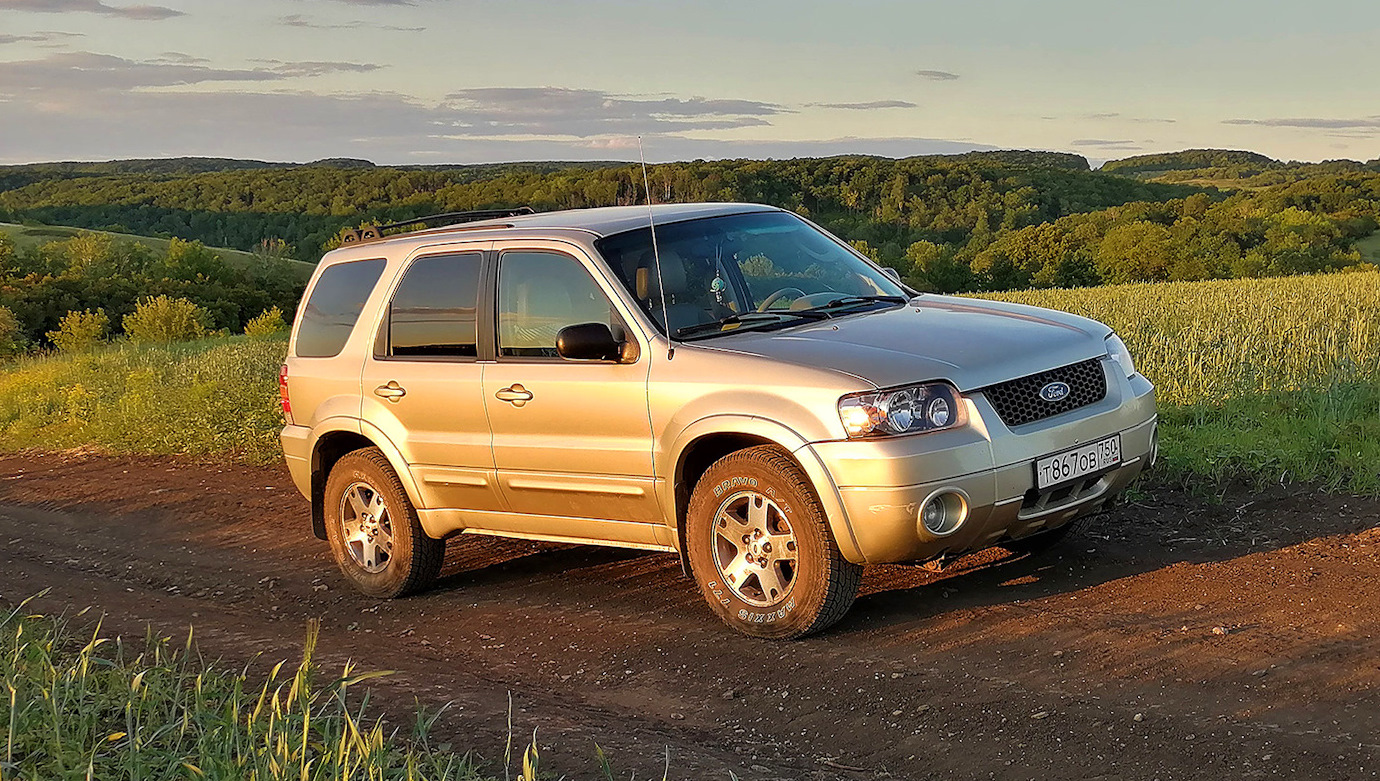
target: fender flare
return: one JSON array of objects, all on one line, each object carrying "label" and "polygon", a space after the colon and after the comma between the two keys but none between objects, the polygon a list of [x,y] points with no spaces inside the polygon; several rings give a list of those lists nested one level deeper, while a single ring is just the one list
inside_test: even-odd
[{"label": "fender flare", "polygon": [[423,509],[417,484],[400,450],[382,430],[366,421],[360,421],[360,431],[361,435],[373,442],[384,454],[398,476],[403,485],[408,498],[416,509]]},{"label": "fender flare", "polygon": [[801,468],[812,485],[840,551],[849,562],[862,563],[864,559],[837,487],[807,440],[789,427],[762,417],[737,414],[719,414],[698,419],[684,428],[676,435],[671,448],[663,453],[658,465],[657,483],[660,503],[665,510],[664,515],[671,524],[683,570],[689,576],[688,558],[676,495],[676,483],[684,455],[691,444],[705,436],[724,433],[750,436],[765,440],[784,449]]},{"label": "fender flare", "polygon": [[[315,425],[310,443],[310,472],[313,480],[322,479],[324,488],[324,477],[320,465],[320,444],[322,439],[333,433],[349,433],[358,435],[368,441],[383,453],[401,482],[408,497],[415,507],[420,508],[417,485],[400,451],[382,430],[362,420],[341,416],[327,419]],[[325,539],[324,514],[323,508],[313,507],[313,529],[319,539]]]}]

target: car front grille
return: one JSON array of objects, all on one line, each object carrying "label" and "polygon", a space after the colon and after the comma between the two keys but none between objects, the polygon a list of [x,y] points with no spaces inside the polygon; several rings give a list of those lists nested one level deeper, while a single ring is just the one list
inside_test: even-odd
[{"label": "car front grille", "polygon": [[[1099,358],[1085,361],[986,387],[981,390],[1006,425],[1012,427],[1037,421],[1101,401],[1107,394],[1106,377]],[[1062,399],[1052,402],[1044,400],[1040,394],[1041,389],[1054,382],[1063,382],[1069,386],[1069,393]]]}]

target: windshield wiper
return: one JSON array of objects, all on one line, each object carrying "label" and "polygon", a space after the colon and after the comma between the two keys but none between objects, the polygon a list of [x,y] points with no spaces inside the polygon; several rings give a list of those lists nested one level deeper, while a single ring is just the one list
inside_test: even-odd
[{"label": "windshield wiper", "polygon": [[778,310],[762,312],[750,312],[730,315],[715,321],[696,324],[677,329],[676,336],[682,338],[707,332],[720,333],[730,333],[740,329],[723,330],[723,326],[740,324],[744,325],[780,323],[783,316],[811,320],[821,320],[831,317],[826,312],[809,309],[807,310]]},{"label": "windshield wiper", "polygon": [[882,303],[901,304],[907,303],[910,299],[904,296],[888,295],[846,295],[831,300],[823,304],[797,311],[819,313],[839,307],[878,302]]}]

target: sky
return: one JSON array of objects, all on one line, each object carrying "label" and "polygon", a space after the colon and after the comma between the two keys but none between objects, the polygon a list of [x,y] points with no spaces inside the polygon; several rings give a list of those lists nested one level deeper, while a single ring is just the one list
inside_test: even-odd
[{"label": "sky", "polygon": [[431,164],[542,160],[637,160],[639,135],[649,162],[703,158],[789,158],[851,153],[902,156],[999,148],[1065,151],[1100,160],[1191,148],[1247,149],[1285,160],[1380,158],[1380,4],[1373,0],[1134,0],[857,0],[826,2],[811,0],[565,0],[0,0],[0,163],[186,156],[214,156],[302,162],[331,157],[363,158],[382,164]]}]

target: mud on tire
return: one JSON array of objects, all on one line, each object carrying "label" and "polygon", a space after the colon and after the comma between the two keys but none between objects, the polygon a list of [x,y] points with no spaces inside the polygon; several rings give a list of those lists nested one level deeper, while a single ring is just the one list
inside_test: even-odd
[{"label": "mud on tire", "polygon": [[846,561],[839,550],[819,502],[805,474],[783,451],[767,445],[734,452],[711,465],[696,485],[687,512],[687,551],[694,576],[710,608],[734,629],[759,638],[790,639],[820,631],[841,619],[852,605],[859,587],[863,567]]},{"label": "mud on tire", "polygon": [[326,481],[323,509],[328,540],[334,557],[343,574],[361,593],[378,598],[398,597],[424,589],[437,577],[444,557],[445,542],[428,536],[421,528],[416,511],[397,475],[382,452],[375,448],[366,448],[346,454],[333,467]]}]

